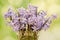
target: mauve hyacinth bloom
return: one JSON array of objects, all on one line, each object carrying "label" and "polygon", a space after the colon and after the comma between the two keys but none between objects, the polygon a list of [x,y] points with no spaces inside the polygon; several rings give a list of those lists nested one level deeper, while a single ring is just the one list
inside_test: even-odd
[{"label": "mauve hyacinth bloom", "polygon": [[[54,15],[50,15],[52,16],[47,18],[44,17],[48,14],[46,12],[42,10],[39,12],[37,12],[37,7],[35,6],[30,5],[29,4],[28,9],[22,8],[18,8],[18,13],[16,13],[10,8],[9,8],[7,13],[6,13],[4,17],[5,17],[5,19],[6,21],[9,17],[10,21],[7,22],[12,26],[12,27],[14,31],[18,32],[22,31],[22,36],[24,34],[25,36],[25,32],[26,34],[28,30],[30,33],[30,31],[34,33],[39,31],[43,29],[45,30],[48,29],[52,21],[52,20],[56,18],[56,17],[55,13]],[[18,39],[20,40],[22,38]],[[35,38],[35,40],[36,40],[36,39]]]}]

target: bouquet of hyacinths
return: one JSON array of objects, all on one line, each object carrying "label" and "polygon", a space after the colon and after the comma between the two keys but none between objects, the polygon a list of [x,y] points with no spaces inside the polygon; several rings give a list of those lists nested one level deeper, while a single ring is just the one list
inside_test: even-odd
[{"label": "bouquet of hyacinths", "polygon": [[[17,34],[18,36],[18,40],[38,40],[38,32],[42,30],[43,28],[45,30],[50,27],[48,26],[51,24],[52,20],[56,18],[56,15],[55,14],[50,16],[51,17],[45,17],[46,13],[46,12],[42,10],[43,11],[37,12],[37,7],[36,6],[28,5],[28,9],[20,8],[19,7],[17,11],[19,11],[17,13],[13,12],[14,11],[10,8],[9,8],[7,13],[4,15],[5,19],[6,21],[7,19],[7,23],[9,23],[12,27],[15,32],[19,34]],[[8,20],[9,18],[9,22]]]}]

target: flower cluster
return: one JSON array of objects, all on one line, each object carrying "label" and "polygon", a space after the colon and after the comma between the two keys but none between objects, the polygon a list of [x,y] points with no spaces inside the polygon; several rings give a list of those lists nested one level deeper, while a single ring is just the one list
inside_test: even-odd
[{"label": "flower cluster", "polygon": [[7,22],[12,26],[12,27],[14,31],[26,30],[29,29],[33,31],[38,31],[42,29],[47,30],[45,29],[49,28],[50,24],[51,24],[52,20],[56,18],[56,15],[55,14],[50,16],[50,17],[45,18],[46,14],[47,15],[45,11],[41,10],[43,11],[37,12],[37,7],[35,6],[29,5],[27,9],[22,8],[18,8],[17,12],[18,11],[16,14],[11,8],[9,8],[7,13],[4,15],[6,21],[7,19],[11,20]]}]

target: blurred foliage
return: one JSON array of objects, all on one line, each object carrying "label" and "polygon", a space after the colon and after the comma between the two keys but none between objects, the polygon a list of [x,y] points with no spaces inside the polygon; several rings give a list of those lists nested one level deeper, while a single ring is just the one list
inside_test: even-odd
[{"label": "blurred foliage", "polygon": [[54,13],[57,13],[58,18],[52,22],[54,23],[51,24],[51,28],[50,26],[49,30],[45,31],[41,31],[40,34],[40,38],[38,39],[43,40],[60,40],[60,0],[0,0],[0,40],[17,40],[17,36],[15,32],[13,32],[11,27],[10,27],[5,23],[4,18],[3,16],[6,11],[7,11],[9,7],[13,7],[15,11],[18,7],[19,8],[22,7],[27,8],[27,6],[30,2],[33,6],[34,5],[38,7],[38,12],[39,10],[43,10],[47,11],[48,15],[49,16]]}]

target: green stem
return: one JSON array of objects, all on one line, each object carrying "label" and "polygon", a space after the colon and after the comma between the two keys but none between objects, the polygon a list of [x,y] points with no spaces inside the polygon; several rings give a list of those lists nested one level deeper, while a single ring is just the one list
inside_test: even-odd
[{"label": "green stem", "polygon": [[30,26],[28,25],[27,29],[25,31],[23,30],[19,31],[18,40],[37,40],[37,32],[32,32],[34,31],[30,30]]}]

